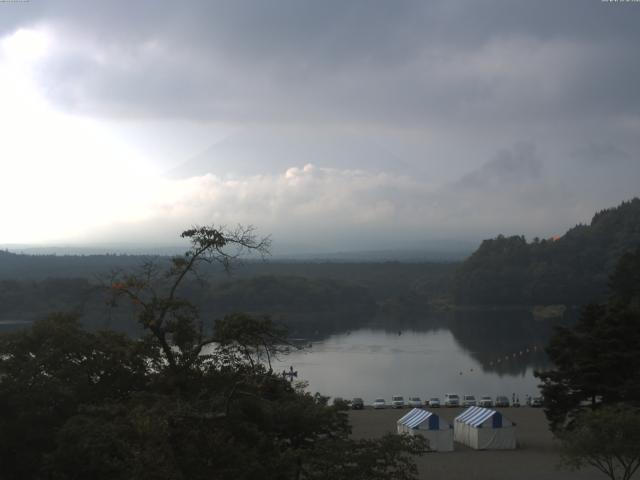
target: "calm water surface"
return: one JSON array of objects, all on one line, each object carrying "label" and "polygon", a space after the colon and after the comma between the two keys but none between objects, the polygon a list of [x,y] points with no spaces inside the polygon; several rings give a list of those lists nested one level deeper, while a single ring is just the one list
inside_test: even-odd
[{"label": "calm water surface", "polygon": [[[510,397],[514,393],[524,402],[526,395],[536,395],[538,381],[533,375],[533,371],[551,367],[543,351],[557,322],[535,320],[529,313],[517,314],[512,312],[472,313],[455,313],[444,320],[417,316],[410,320],[394,319],[364,327],[353,324],[349,330],[343,321],[329,322],[324,318],[319,327],[329,325],[330,330],[307,332],[306,348],[283,357],[274,367],[278,370],[293,368],[298,372],[298,380],[308,381],[310,391],[333,397],[363,397],[366,403],[371,403],[377,396],[390,400],[392,395],[420,396],[423,400],[432,396],[443,398],[446,392],[479,396],[504,394]],[[0,321],[0,331],[29,327],[29,321]],[[335,325],[343,325],[343,331],[336,331]]]},{"label": "calm water surface", "polygon": [[363,397],[366,403],[370,403],[377,397],[383,397],[389,401],[392,395],[420,396],[423,400],[432,396],[443,398],[445,392],[480,396],[504,394],[510,397],[514,392],[524,403],[525,395],[538,395],[538,381],[533,374],[534,370],[546,368],[549,364],[543,350],[551,330],[549,325],[532,324],[530,319],[522,322],[511,320],[506,323],[500,320],[480,323],[463,321],[454,322],[445,328],[435,328],[425,331],[407,329],[391,331],[366,328],[331,335],[322,340],[311,342],[305,350],[295,352],[281,359],[277,370],[293,368],[298,371],[298,379],[309,381],[309,391],[346,398]]}]

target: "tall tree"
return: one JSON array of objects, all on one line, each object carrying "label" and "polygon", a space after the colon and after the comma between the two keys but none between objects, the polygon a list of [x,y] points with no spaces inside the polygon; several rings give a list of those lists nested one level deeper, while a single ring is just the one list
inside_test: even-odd
[{"label": "tall tree", "polygon": [[637,267],[640,263],[640,248],[634,253],[625,254],[620,260],[611,278],[611,297],[605,305],[594,304],[586,306],[577,324],[571,328],[559,328],[546,350],[555,366],[553,370],[535,373],[542,381],[541,389],[544,394],[546,413],[552,427],[556,432],[571,426],[572,422],[583,410],[602,405],[624,403],[630,405],[640,405],[640,311],[636,302],[640,295],[640,279],[637,274]]},{"label": "tall tree", "polygon": [[83,330],[76,319],[61,314],[35,324],[33,329],[0,337],[0,469],[6,480],[40,479],[73,480],[82,478],[150,480],[169,479],[271,479],[298,480],[324,478],[351,480],[362,478],[414,479],[417,472],[412,455],[425,451],[426,443],[418,437],[388,436],[378,440],[352,441],[346,414],[338,407],[327,405],[327,398],[291,384],[270,367],[274,357],[287,351],[283,332],[268,319],[236,314],[218,320],[207,330],[197,310],[181,294],[180,289],[187,276],[195,275],[200,262],[219,262],[228,269],[233,259],[247,249],[266,253],[269,239],[257,239],[250,228],[226,233],[211,227],[198,227],[182,233],[192,244],[185,256],[174,258],[165,273],[153,264],[144,265],[140,272],[115,274],[110,288],[116,299],[128,299],[137,309],[137,318],[148,334],[138,341],[109,332],[91,333]]},{"label": "tall tree", "polygon": [[188,369],[198,359],[203,348],[214,341],[213,337],[207,336],[205,326],[195,307],[181,295],[180,288],[189,276],[198,276],[198,266],[203,263],[218,263],[229,272],[234,262],[245,253],[256,252],[263,256],[269,254],[270,238],[257,236],[253,227],[244,227],[240,225],[232,230],[210,226],[196,226],[183,232],[180,237],[190,240],[190,248],[181,256],[172,257],[170,268],[164,271],[154,262],[146,262],[138,272],[115,272],[110,281],[110,287],[115,299],[126,297],[136,307],[138,320],[142,327],[153,335],[159,344],[170,367],[175,372],[183,368]]},{"label": "tall tree", "polygon": [[562,433],[560,438],[563,449],[562,453],[564,465],[572,469],[580,469],[586,466],[591,466],[599,470],[612,480],[630,480],[640,466],[640,410],[608,406],[595,410],[584,412],[576,419],[576,423],[573,429]]}]

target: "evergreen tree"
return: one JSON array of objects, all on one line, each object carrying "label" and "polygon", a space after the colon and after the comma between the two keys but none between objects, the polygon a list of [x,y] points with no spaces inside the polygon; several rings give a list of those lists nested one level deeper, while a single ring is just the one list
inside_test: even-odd
[{"label": "evergreen tree", "polygon": [[547,416],[553,429],[557,431],[570,427],[573,421],[583,410],[610,404],[623,404],[640,406],[640,322],[640,309],[637,302],[640,297],[640,278],[637,273],[640,262],[640,248],[634,253],[623,255],[611,277],[611,296],[605,305],[591,304],[584,308],[581,318],[573,328],[559,328],[546,350],[555,366],[553,370],[535,373],[541,380]]}]

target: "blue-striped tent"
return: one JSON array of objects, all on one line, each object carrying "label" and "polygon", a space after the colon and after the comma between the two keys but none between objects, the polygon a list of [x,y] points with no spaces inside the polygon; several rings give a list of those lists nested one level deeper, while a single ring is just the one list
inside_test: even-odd
[{"label": "blue-striped tent", "polygon": [[475,449],[515,449],[516,445],[516,437],[515,424],[508,419],[501,413],[496,410],[473,406],[468,408],[454,419],[454,440]]},{"label": "blue-striped tent", "polygon": [[437,415],[433,412],[418,408],[414,408],[397,421],[397,429],[398,433],[405,433],[411,435],[419,434],[423,436],[428,440],[430,449],[436,451],[453,451],[453,428],[448,422],[444,421]]}]

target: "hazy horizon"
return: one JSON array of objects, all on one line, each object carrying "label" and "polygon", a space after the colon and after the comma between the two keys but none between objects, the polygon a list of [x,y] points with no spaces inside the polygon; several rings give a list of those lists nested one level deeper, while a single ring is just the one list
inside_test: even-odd
[{"label": "hazy horizon", "polygon": [[[451,240],[417,242],[413,245],[396,246],[395,248],[383,248],[375,249],[357,248],[338,250],[276,241],[272,243],[269,254],[265,258],[272,260],[304,260],[367,261],[458,261],[464,259],[476,249],[479,242]],[[140,243],[72,244],[0,244],[0,249],[12,253],[28,255],[58,255],[62,256],[95,255],[149,255],[170,256],[183,254],[188,247],[186,242],[177,242],[164,244]],[[248,252],[245,260],[261,260],[260,256]]]}]

